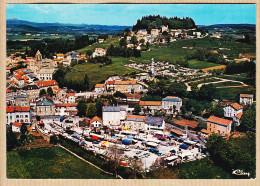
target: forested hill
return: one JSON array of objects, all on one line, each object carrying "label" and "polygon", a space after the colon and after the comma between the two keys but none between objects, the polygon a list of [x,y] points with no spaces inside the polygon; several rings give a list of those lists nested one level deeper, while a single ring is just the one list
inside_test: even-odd
[{"label": "forested hill", "polygon": [[151,29],[156,28],[161,28],[162,25],[167,26],[168,24],[169,28],[170,29],[179,29],[181,28],[186,29],[193,28],[197,28],[192,18],[187,17],[183,18],[173,17],[168,18],[164,16],[165,17],[161,17],[160,15],[153,16],[155,15],[148,15],[150,16],[145,16],[140,20],[138,19],[136,24],[134,25],[133,26],[133,31],[136,31],[142,29],[146,29],[149,33]]}]

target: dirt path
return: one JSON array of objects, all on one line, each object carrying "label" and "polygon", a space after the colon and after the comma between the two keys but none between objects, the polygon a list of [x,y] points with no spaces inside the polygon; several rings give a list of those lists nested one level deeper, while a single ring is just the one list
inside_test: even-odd
[{"label": "dirt path", "polygon": [[[219,79],[219,81],[209,82],[198,84],[198,88],[200,88],[202,85],[213,84],[225,82],[232,82],[239,83],[242,85],[238,86],[229,86],[215,87],[218,88],[226,88],[239,87],[248,86],[248,85],[241,81],[232,80],[226,79],[215,77],[213,78],[218,79]],[[187,87],[187,91],[191,91],[191,86],[187,84],[189,84],[189,83],[198,81],[200,80],[195,80],[197,81],[186,82],[185,84]]]},{"label": "dirt path", "polygon": [[[68,152],[75,156],[79,159],[80,159],[85,162],[93,166],[103,172],[110,175],[113,175],[113,173],[109,172],[106,171],[97,166],[90,162],[79,156],[73,152],[64,147],[60,145],[57,145],[60,147],[64,149]],[[120,179],[124,179],[119,175],[116,176],[119,177]]]}]

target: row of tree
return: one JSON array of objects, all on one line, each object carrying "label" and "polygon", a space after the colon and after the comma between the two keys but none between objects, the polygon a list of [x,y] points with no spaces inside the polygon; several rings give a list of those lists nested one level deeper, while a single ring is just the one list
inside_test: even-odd
[{"label": "row of tree", "polygon": [[168,24],[169,29],[184,29],[197,28],[193,19],[188,17],[183,18],[173,17],[168,18],[164,16],[162,17],[159,15],[148,15],[150,16],[145,16],[140,19],[142,20],[138,19],[136,24],[134,25],[133,26],[132,30],[135,31],[137,31],[141,29],[145,29],[149,32],[154,28],[161,28],[162,25],[167,26]]},{"label": "row of tree", "polygon": [[114,46],[112,43],[107,50],[107,51],[106,55],[109,56],[114,56],[129,57],[141,57],[141,52],[135,48],[131,49],[129,48],[125,48]]}]

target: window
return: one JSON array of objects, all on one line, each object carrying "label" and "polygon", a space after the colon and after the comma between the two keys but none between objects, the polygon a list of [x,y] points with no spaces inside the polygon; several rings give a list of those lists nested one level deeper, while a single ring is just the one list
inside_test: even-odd
[{"label": "window", "polygon": [[28,115],[25,115],[25,118],[28,118]]},{"label": "window", "polygon": [[19,118],[19,115],[16,115],[16,118]]}]

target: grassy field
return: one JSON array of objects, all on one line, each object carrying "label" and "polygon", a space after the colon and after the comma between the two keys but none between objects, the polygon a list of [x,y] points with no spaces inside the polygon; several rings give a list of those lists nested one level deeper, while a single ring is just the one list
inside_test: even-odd
[{"label": "grassy field", "polygon": [[229,86],[240,86],[243,84],[236,82],[223,82],[219,83],[215,83],[212,85],[216,87]]},{"label": "grassy field", "polygon": [[216,94],[216,99],[220,98],[232,101],[236,101],[236,97],[237,98],[239,94],[244,94],[242,93],[248,94],[246,93],[250,94],[254,94],[255,96],[256,92],[256,88],[252,86],[248,86],[246,87],[241,87],[225,88],[217,88],[215,92]]},{"label": "grassy field", "polygon": [[58,147],[54,147],[50,148],[41,148],[37,149],[25,150],[13,151],[7,152],[7,178],[37,179],[35,178],[42,179],[51,178],[56,179],[60,178],[73,179],[114,179],[114,177],[106,174],[70,154],[66,151]]},{"label": "grassy field", "polygon": [[87,50],[89,50],[94,51],[96,47],[97,48],[102,48],[106,49],[112,44],[116,45],[119,42],[117,38],[109,38],[103,43],[95,43],[91,45],[85,47],[76,51],[80,52],[81,54],[85,54]]},{"label": "grassy field", "polygon": [[130,68],[123,66],[128,63],[130,62],[125,58],[121,57],[115,57],[117,58],[112,57],[112,59],[113,63],[111,65],[107,65],[102,67],[99,67],[100,63],[94,64],[89,63],[85,64],[80,64],[76,65],[67,73],[65,77],[66,79],[83,81],[83,79],[86,73],[88,74],[90,85],[90,87],[94,86],[95,84],[107,79],[109,77],[113,75],[117,75],[122,76],[129,73],[135,72],[139,72],[140,71]]},{"label": "grassy field", "polygon": [[205,179],[230,179],[232,178],[231,173],[228,172],[222,168],[214,164],[215,163],[208,158],[203,158],[205,159],[198,160],[191,162],[185,163],[179,166],[176,166],[163,169],[159,169],[152,172],[148,174],[148,178],[153,179]]},{"label": "grassy field", "polygon": [[202,69],[212,67],[219,66],[220,64],[213,63],[202,61],[198,61],[200,60],[192,59],[194,60],[190,60],[188,61],[189,65],[189,68],[196,69]]}]

